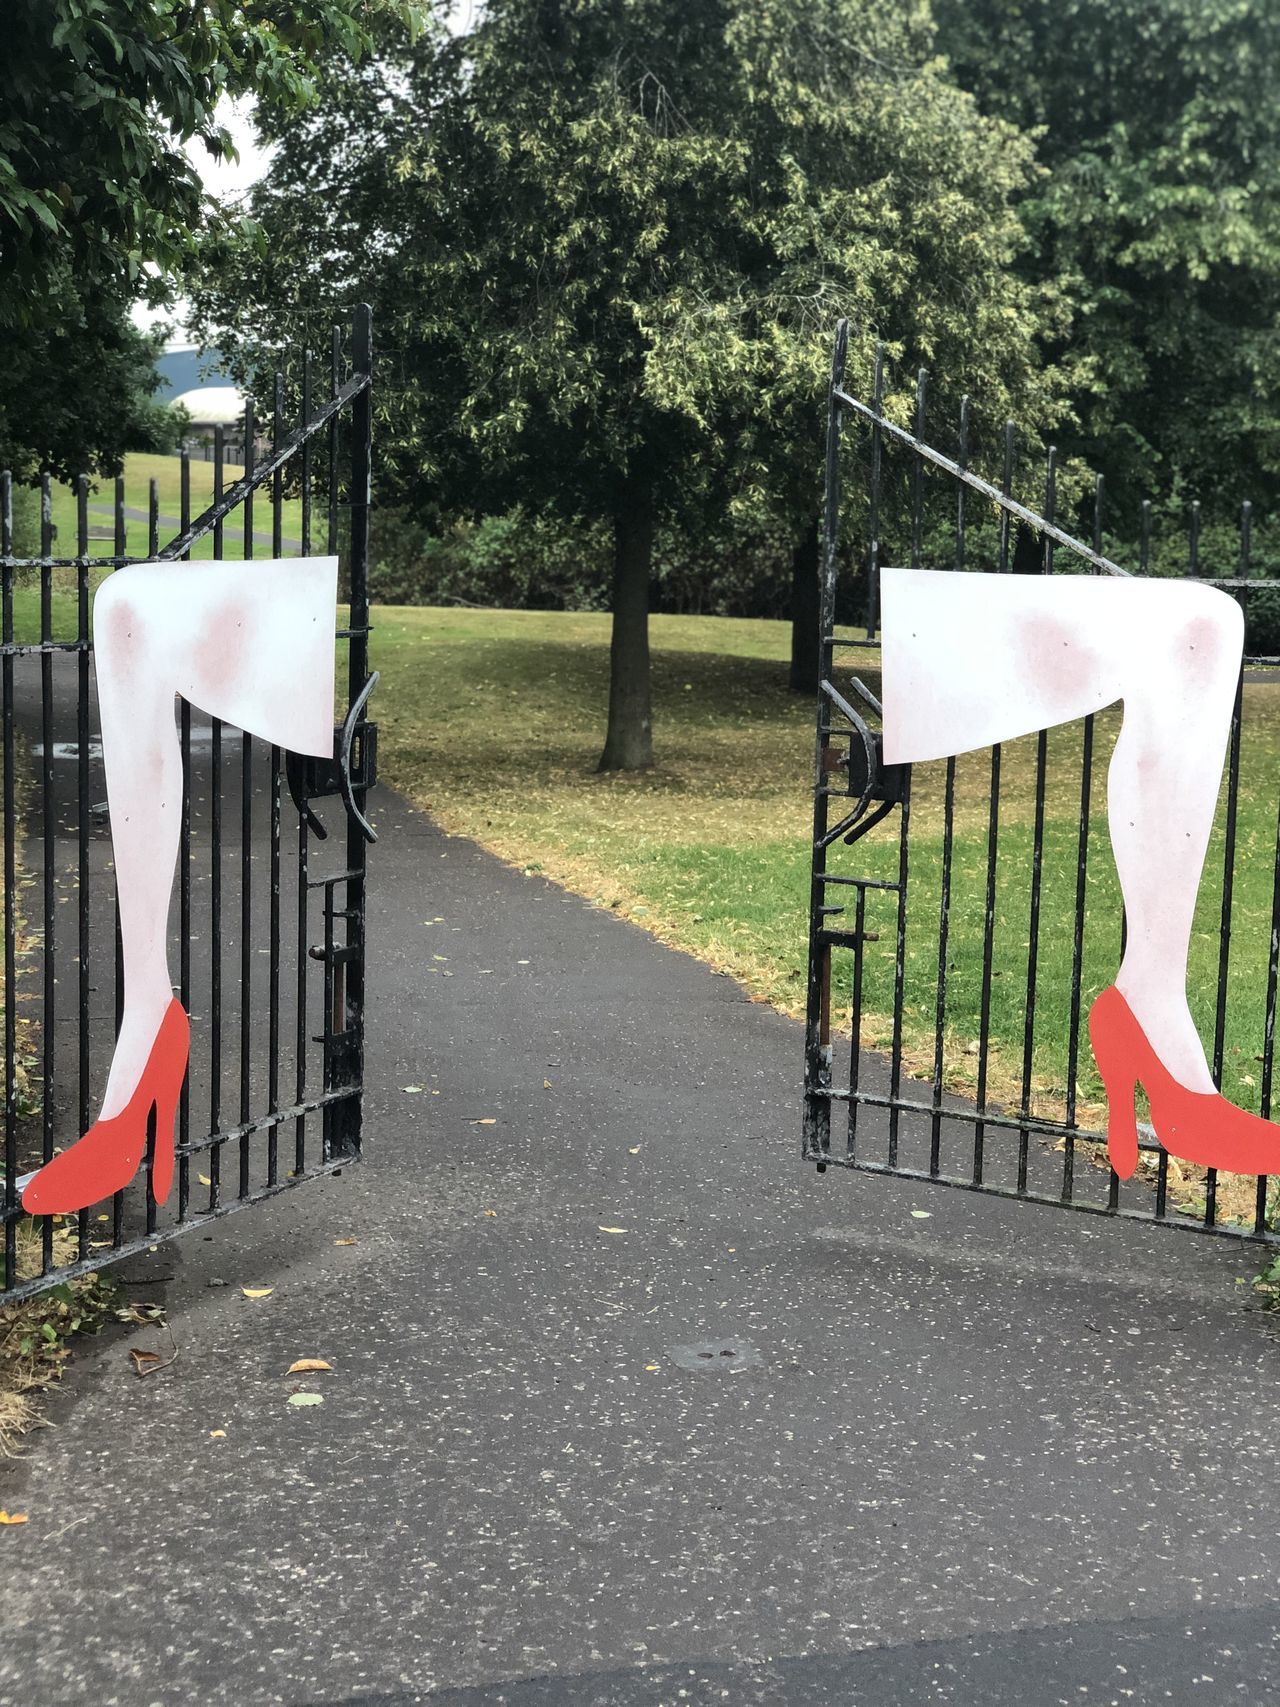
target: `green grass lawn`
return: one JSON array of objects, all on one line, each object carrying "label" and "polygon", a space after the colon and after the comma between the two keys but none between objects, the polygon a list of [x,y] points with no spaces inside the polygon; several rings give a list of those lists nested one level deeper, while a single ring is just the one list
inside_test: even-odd
[{"label": "green grass lawn", "polygon": [[[180,515],[180,459],[171,456],[132,454],[124,459],[125,506],[149,514],[150,481],[155,479],[160,516],[170,518],[175,525],[160,524],[159,543],[163,546],[177,531],[176,522]],[[88,555],[94,556],[114,555],[114,481],[104,479],[90,490]],[[53,519],[56,532],[54,556],[78,556],[76,495],[73,488],[59,483],[53,487]],[[193,519],[213,501],[213,464],[193,460],[190,465],[191,511]],[[238,509],[226,525],[222,556],[235,559],[245,555],[243,511]],[[270,488],[256,492],[253,503],[253,532],[270,536],[273,527]],[[147,520],[127,519],[126,555],[142,557],[149,551]],[[295,497],[282,501],[282,536],[295,541],[301,539],[301,502]],[[313,506],[312,550],[323,549],[326,517],[317,501]],[[213,539],[205,538],[192,551],[194,559],[213,557]],[[243,476],[242,466],[225,464],[224,488]],[[256,543],[250,554],[261,557],[269,554],[269,544]]]},{"label": "green grass lawn", "polygon": [[[608,678],[608,618],[602,615],[383,608],[375,612],[374,662],[384,675],[377,703],[385,777],[449,828],[624,912],[658,935],[736,974],[756,994],[793,1014],[803,1007],[813,740],[811,703],[786,689],[788,628],[764,621],[661,617],[653,619],[656,769],[638,776],[597,776]],[[1223,1089],[1244,1106],[1257,1107],[1270,933],[1280,747],[1280,685],[1247,686]],[[1032,1095],[1043,1112],[1059,1111],[1067,1082],[1082,725],[1051,733]],[[1020,1093],[1036,745],[1032,738],[1005,747],[992,994],[993,1094],[1015,1101]],[[959,760],[946,1022],[948,1083],[971,1088],[976,1064],[986,862],[989,755]],[[937,983],[943,764],[915,769],[904,1027],[910,1064],[931,1071]],[[1119,953],[1120,903],[1104,818],[1106,762],[1119,717],[1108,712],[1097,720],[1082,987],[1085,1003],[1114,976]],[[1223,828],[1219,821],[1203,886],[1191,961],[1193,1008],[1211,1049],[1218,960]],[[887,1042],[893,978],[892,909],[887,896],[868,913],[881,942],[868,948],[866,1041]],[[894,819],[852,849],[837,847],[832,869],[884,877],[894,876],[898,838]],[[1080,1098],[1094,1105],[1099,1088],[1086,1042],[1079,1059]],[[875,688],[879,654],[865,650],[847,659]]]},{"label": "green grass lawn", "polygon": [[[15,572],[15,585],[13,591],[14,640],[20,644],[34,644],[42,639],[42,597],[38,570],[20,570]],[[51,586],[50,609],[50,638],[55,641],[76,640],[79,632],[79,609],[76,570],[54,569],[49,572]],[[108,571],[93,569],[88,572],[90,595]]]}]

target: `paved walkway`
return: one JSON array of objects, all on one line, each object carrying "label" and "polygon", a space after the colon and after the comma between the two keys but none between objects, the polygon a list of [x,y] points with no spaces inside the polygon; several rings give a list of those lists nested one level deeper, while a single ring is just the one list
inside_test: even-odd
[{"label": "paved walkway", "polygon": [[[816,1707],[1270,1701],[1279,1685],[1275,1488],[1280,1481],[1280,1336],[1235,1283],[1255,1261],[1235,1245],[884,1181],[815,1176],[796,1162],[800,1031],[703,967],[537,879],[522,878],[384,796],[374,865],[368,1161],[130,1265],[132,1297],[166,1300],[181,1356],[170,1371],[139,1381],[115,1336],[82,1351],[27,1459],[4,1475],[0,1502],[31,1512],[27,1526],[0,1531],[5,1571],[0,1701],[15,1707],[438,1703],[448,1707],[661,1707],[795,1703]],[[291,1408],[286,1367],[304,1355],[329,1359],[322,1407]],[[730,1341],[735,1357],[696,1355]]]}]

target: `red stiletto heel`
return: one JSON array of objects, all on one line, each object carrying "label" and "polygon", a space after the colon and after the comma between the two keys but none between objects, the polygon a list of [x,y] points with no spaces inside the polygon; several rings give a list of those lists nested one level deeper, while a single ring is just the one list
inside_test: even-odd
[{"label": "red stiletto heel", "polygon": [[1115,1011],[1115,1004],[1119,1002],[1132,1025],[1136,1024],[1121,994],[1112,986],[1100,994],[1090,1011],[1089,1026],[1090,1041],[1107,1100],[1107,1137],[1110,1164],[1120,1179],[1128,1179],[1136,1169],[1139,1154],[1135,1102],[1139,1076],[1136,1064],[1125,1047],[1124,1028]]},{"label": "red stiletto heel", "polygon": [[1159,1059],[1123,995],[1114,985],[1100,993],[1089,1015],[1090,1039],[1108,1101],[1108,1147],[1111,1164],[1120,1178],[1129,1178],[1137,1164],[1138,1148],[1134,1096],[1139,1083],[1147,1094],[1152,1128],[1164,1149],[1181,1160],[1234,1173],[1269,1174],[1280,1171],[1280,1127],[1236,1107],[1219,1094],[1190,1091],[1176,1080]]},{"label": "red stiletto heel", "polygon": [[151,1192],[157,1204],[163,1204],[171,1187],[174,1158],[174,1127],[189,1054],[189,1021],[180,1003],[174,998],[164,1014],[145,1067],[129,1102],[117,1115],[97,1121],[73,1146],[44,1165],[27,1185],[22,1195],[23,1207],[31,1214],[72,1213],[113,1195],[130,1184],[146,1154],[149,1116],[153,1107],[156,1113],[154,1154],[151,1169]]}]

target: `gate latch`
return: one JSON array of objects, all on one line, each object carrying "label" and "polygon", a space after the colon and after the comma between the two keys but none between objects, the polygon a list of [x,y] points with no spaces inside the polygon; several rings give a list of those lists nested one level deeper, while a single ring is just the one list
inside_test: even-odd
[{"label": "gate latch", "polygon": [[372,672],[350,707],[342,726],[335,730],[333,758],[322,758],[289,751],[286,756],[286,773],[292,800],[318,839],[326,839],[327,831],[310,807],[310,800],[341,794],[349,817],[370,843],[377,842],[377,833],[356,803],[355,790],[366,790],[376,783],[377,723],[364,719],[362,714],[379,679],[379,672]]},{"label": "gate latch", "polygon": [[886,765],[883,758],[884,740],[881,730],[868,731],[870,738],[870,749],[860,740],[852,740],[847,761],[848,791],[852,796],[881,803],[900,804],[905,792],[907,767],[903,765]]},{"label": "gate latch", "polygon": [[[902,764],[886,765],[882,732],[872,730],[851,703],[827,680],[820,685],[847,722],[848,728],[830,730],[822,751],[822,773],[844,772],[845,785],[842,792],[856,801],[854,808],[825,836],[823,846],[842,836],[849,844],[861,838],[906,797],[910,767]],[[882,715],[881,705],[860,678],[852,677],[853,692],[877,715]],[[838,741],[848,743],[845,752],[833,744]]]}]

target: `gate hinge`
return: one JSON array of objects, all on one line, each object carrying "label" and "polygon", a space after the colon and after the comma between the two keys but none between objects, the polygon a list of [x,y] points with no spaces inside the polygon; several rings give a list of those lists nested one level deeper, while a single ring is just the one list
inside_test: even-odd
[{"label": "gate hinge", "polygon": [[286,773],[292,799],[313,833],[320,839],[327,838],[327,831],[310,807],[310,800],[341,794],[348,814],[370,843],[376,842],[377,834],[356,802],[355,793],[373,787],[377,776],[377,723],[363,718],[363,711],[379,679],[379,672],[372,673],[350,708],[343,724],[334,731],[334,750],[331,759],[287,751]]}]

